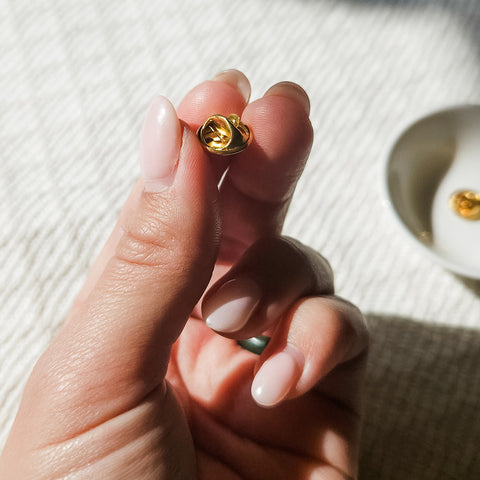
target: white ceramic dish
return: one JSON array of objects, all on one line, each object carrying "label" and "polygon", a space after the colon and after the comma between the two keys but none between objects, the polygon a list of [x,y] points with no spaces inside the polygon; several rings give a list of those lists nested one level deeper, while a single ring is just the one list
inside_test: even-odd
[{"label": "white ceramic dish", "polygon": [[422,252],[433,260],[456,273],[471,278],[480,279],[480,220],[467,220],[457,215],[449,206],[449,198],[455,192],[461,190],[471,190],[480,193],[480,105],[465,105],[438,111],[419,120],[402,131],[386,158],[383,171],[383,187],[385,196],[398,222],[409,237]]}]

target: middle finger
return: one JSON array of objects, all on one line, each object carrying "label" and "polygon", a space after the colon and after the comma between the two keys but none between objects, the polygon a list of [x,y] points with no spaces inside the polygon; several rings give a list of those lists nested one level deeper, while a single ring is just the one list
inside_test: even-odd
[{"label": "middle finger", "polygon": [[270,88],[263,97],[249,104],[243,112],[242,119],[253,131],[253,142],[245,151],[233,157],[221,188],[220,194],[223,224],[223,238],[219,256],[220,261],[235,262],[251,244],[260,238],[281,233],[286,213],[297,182],[302,172],[310,151],[313,139],[313,132],[309,117],[309,101],[307,95],[298,85],[287,82],[282,82]]}]

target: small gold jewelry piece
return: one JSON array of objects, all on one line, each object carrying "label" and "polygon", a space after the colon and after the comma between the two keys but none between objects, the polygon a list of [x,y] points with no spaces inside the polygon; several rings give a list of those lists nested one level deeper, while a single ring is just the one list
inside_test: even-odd
[{"label": "small gold jewelry piece", "polygon": [[463,191],[458,191],[451,195],[449,204],[453,211],[454,211],[460,216],[466,219],[471,220],[480,220],[480,193],[476,193],[472,191],[465,190]]},{"label": "small gold jewelry piece", "polygon": [[250,143],[252,139],[252,135],[248,126],[241,122],[238,115],[232,114],[227,117],[217,114],[209,117],[203,125],[197,130],[197,135],[200,141],[205,147],[210,152],[221,155],[231,155],[243,151]]}]

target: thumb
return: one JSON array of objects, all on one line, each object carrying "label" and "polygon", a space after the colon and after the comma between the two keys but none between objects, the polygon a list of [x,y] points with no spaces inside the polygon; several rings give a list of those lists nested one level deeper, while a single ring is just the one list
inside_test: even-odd
[{"label": "thumb", "polygon": [[[216,257],[219,230],[216,209],[217,190],[206,156],[194,133],[179,121],[171,103],[163,97],[157,97],[151,105],[142,133],[142,179],[131,194],[110,240],[115,246],[103,250],[102,268],[93,272],[94,284],[77,301],[57,337],[38,363],[26,388],[23,403],[31,402],[28,408],[42,411],[40,429],[51,443],[57,440],[56,435],[69,436],[88,429],[132,408],[163,381],[168,363],[171,346],[181,332],[189,315],[208,283]],[[76,412],[73,417],[57,413],[66,410]]]}]

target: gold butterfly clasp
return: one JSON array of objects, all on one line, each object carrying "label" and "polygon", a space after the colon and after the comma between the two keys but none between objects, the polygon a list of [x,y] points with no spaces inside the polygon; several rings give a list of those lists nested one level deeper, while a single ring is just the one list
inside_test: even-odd
[{"label": "gold butterfly clasp", "polygon": [[470,220],[480,220],[480,194],[472,191],[467,190],[463,190],[455,193],[450,197],[450,206],[457,214],[463,218]]},{"label": "gold butterfly clasp", "polygon": [[216,114],[209,117],[202,126],[198,129],[197,134],[200,141],[208,151],[220,155],[230,155],[238,153],[244,150],[251,143],[252,137],[252,133],[248,126],[241,122],[240,117],[235,114],[231,114],[226,117],[220,114]]}]

